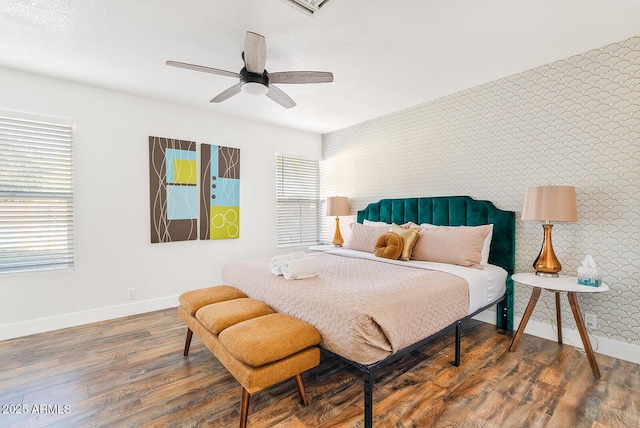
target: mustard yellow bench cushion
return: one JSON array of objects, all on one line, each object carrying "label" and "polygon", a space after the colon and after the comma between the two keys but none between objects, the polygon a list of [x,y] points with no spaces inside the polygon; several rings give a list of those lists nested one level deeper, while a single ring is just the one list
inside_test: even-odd
[{"label": "mustard yellow bench cushion", "polygon": [[201,308],[195,313],[195,317],[208,329],[217,335],[229,327],[244,321],[265,315],[275,313],[268,305],[263,302],[248,298],[238,298],[236,299],[210,304]]},{"label": "mustard yellow bench cushion", "polygon": [[252,367],[257,367],[274,362],[293,355],[303,350],[321,343],[321,336],[315,328],[304,322],[288,315],[280,313],[273,313],[241,322],[225,329],[219,335],[219,339],[222,344],[234,357]]},{"label": "mustard yellow bench cushion", "polygon": [[207,305],[219,302],[240,298],[246,298],[248,295],[233,287],[225,285],[193,290],[186,292],[180,295],[179,298],[180,305],[192,316],[201,308]]}]

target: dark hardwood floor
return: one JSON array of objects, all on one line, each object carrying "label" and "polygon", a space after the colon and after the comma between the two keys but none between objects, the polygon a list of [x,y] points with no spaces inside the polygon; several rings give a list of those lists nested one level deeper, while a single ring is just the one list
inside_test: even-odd
[{"label": "dark hardwood floor", "polygon": [[[171,309],[0,342],[0,427],[236,427],[239,419],[240,386],[194,336],[189,357],[182,356],[185,328],[175,309]],[[463,330],[463,353],[461,367],[453,367],[453,332],[434,340],[430,345],[405,357],[377,377],[374,392],[374,427],[640,427],[640,365],[597,354],[602,379],[593,378],[586,357],[571,347],[524,334],[516,353],[507,352],[512,336],[498,333],[494,326],[471,320]],[[321,365],[303,375],[310,403],[307,407],[300,405],[294,380],[290,380],[252,395],[248,427],[362,427],[362,378],[359,371],[332,356],[324,355]]]}]

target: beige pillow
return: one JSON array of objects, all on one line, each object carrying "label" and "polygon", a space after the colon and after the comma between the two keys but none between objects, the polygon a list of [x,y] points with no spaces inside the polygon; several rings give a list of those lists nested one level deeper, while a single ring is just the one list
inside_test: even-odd
[{"label": "beige pillow", "polygon": [[384,233],[389,231],[389,226],[370,226],[357,223],[350,223],[351,234],[343,246],[348,249],[373,253],[375,249],[375,244],[378,237]]},{"label": "beige pillow", "polygon": [[442,226],[421,229],[418,241],[413,249],[412,258],[416,260],[438,262],[452,264],[480,269],[485,267],[481,264],[482,258],[482,250],[485,239],[492,230],[492,225],[474,226],[458,226],[454,227]]},{"label": "beige pillow", "polygon": [[[484,265],[488,264],[488,260],[490,255],[490,249],[493,233],[493,224],[488,224],[490,230],[485,239],[483,244],[481,260],[480,264]],[[424,228],[428,228],[441,227],[431,224],[427,223],[423,223],[418,226]]]},{"label": "beige pillow", "polygon": [[402,238],[403,244],[403,248],[402,252],[400,256],[400,260],[407,261],[411,258],[412,251],[418,239],[419,234],[421,230],[419,227],[415,228],[405,228],[394,223],[388,231],[398,234]]}]

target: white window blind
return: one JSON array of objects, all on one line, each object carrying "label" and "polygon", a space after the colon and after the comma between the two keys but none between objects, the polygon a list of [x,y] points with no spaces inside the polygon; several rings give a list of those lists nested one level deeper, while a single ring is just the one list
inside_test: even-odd
[{"label": "white window blind", "polygon": [[47,123],[40,120],[10,117],[0,112],[0,274],[55,269],[72,268],[74,263],[73,194],[73,167],[72,126],[65,124]]},{"label": "white window blind", "polygon": [[304,245],[310,245],[319,243],[319,165],[317,161],[288,157],[277,155],[277,246]]}]

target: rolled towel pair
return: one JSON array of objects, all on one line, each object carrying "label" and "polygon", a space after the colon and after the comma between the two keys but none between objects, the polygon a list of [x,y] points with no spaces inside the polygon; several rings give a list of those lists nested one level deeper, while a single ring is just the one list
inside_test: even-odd
[{"label": "rolled towel pair", "polygon": [[285,279],[290,280],[310,278],[318,275],[320,268],[320,259],[317,257],[310,256],[312,257],[307,257],[287,260],[281,264],[280,269]]},{"label": "rolled towel pair", "polygon": [[270,269],[273,274],[277,276],[282,275],[281,267],[283,263],[289,260],[298,259],[306,257],[306,253],[303,251],[298,252],[294,252],[286,255],[281,255],[273,257],[270,263]]}]

